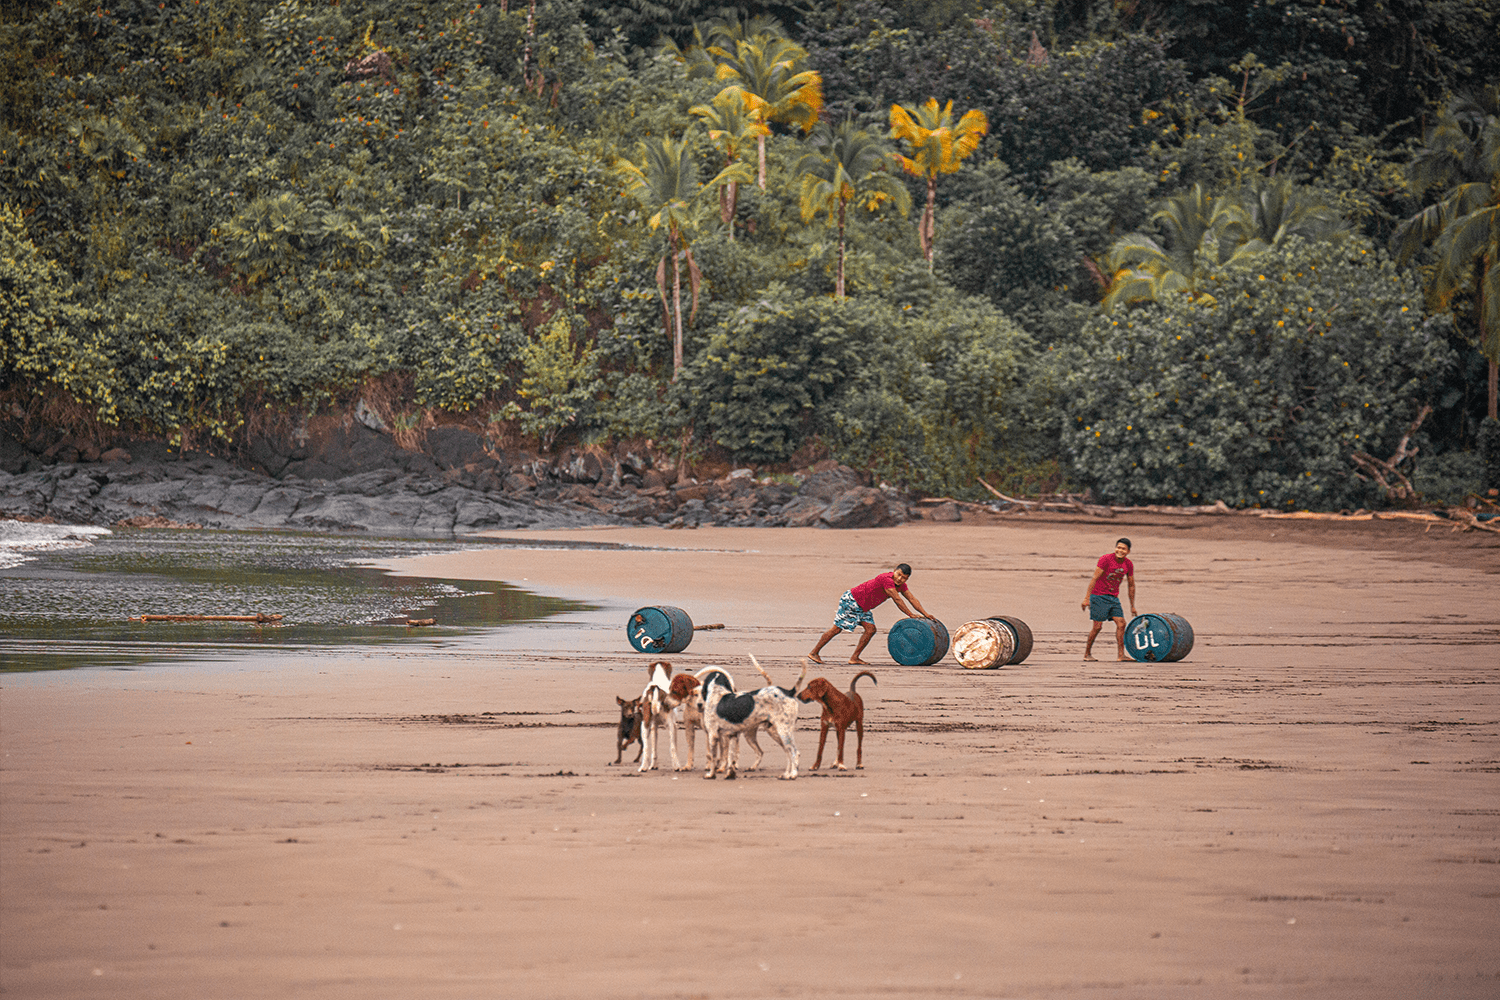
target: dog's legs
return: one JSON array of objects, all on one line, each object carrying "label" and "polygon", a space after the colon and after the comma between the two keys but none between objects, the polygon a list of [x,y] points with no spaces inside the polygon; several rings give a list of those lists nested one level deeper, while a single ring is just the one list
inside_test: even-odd
[{"label": "dog's legs", "polygon": [[837,734],[837,757],[835,765],[838,770],[847,770],[844,761],[844,752],[847,727],[847,723],[836,724]]},{"label": "dog's legs", "polygon": [[817,754],[814,763],[809,770],[818,770],[821,765],[821,759],[823,755],[827,736],[830,725],[830,721],[825,717],[821,722],[820,735]]},{"label": "dog's legs", "polygon": [[665,714],[665,721],[672,765],[674,772],[683,770],[679,762],[679,756],[677,750],[677,729],[674,712],[669,709]]},{"label": "dog's legs", "polygon": [[786,727],[784,732],[778,732],[779,726],[768,726],[767,730],[773,739],[785,752],[787,756],[787,765],[781,777],[786,780],[793,780],[797,777],[798,753],[795,745],[793,732],[790,727]]},{"label": "dog's legs", "polygon": [[863,731],[863,723],[862,716],[857,716],[855,720],[855,725],[857,738],[856,763],[856,769],[862,769],[862,753]]},{"label": "dog's legs", "polygon": [[654,720],[649,715],[643,714],[641,731],[642,751],[638,771],[643,772],[654,766],[655,754],[655,732]]}]

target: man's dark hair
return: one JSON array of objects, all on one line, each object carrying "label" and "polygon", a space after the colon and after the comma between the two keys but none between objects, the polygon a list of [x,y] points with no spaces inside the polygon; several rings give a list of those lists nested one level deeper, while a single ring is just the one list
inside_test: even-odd
[{"label": "man's dark hair", "polygon": [[900,571],[908,577],[912,574],[912,569],[908,564],[902,563],[896,566],[895,568]]},{"label": "man's dark hair", "polygon": [[1129,538],[1122,537],[1122,538],[1117,539],[1117,545],[1122,543],[1126,545],[1127,549],[1131,549],[1132,545]]}]

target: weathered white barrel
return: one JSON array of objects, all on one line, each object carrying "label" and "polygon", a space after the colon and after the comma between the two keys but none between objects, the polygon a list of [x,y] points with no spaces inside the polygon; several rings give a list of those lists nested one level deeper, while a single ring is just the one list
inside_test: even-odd
[{"label": "weathered white barrel", "polygon": [[966,669],[993,669],[1009,663],[1015,652],[1015,634],[1006,624],[994,619],[982,619],[961,624],[954,633],[952,647],[955,659]]}]

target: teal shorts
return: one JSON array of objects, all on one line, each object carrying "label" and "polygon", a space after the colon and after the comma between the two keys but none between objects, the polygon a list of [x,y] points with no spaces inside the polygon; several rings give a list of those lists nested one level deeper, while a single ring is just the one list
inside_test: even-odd
[{"label": "teal shorts", "polygon": [[1100,622],[1112,620],[1116,618],[1124,618],[1123,608],[1117,595],[1107,595],[1091,594],[1089,602],[1089,612],[1090,620]]}]

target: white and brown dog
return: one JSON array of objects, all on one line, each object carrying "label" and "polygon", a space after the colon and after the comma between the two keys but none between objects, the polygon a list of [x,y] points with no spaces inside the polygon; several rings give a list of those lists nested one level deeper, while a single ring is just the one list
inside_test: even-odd
[{"label": "white and brown dog", "polygon": [[[764,726],[787,754],[787,766],[781,778],[793,781],[797,777],[798,753],[793,739],[799,703],[795,695],[806,674],[808,664],[804,658],[802,673],[790,690],[772,684],[752,692],[736,694],[723,671],[709,672],[702,681],[704,726],[707,739],[707,765],[704,777],[711,780],[719,770],[725,770],[727,780],[735,780],[736,770],[729,758],[730,742],[742,734],[752,739],[756,730]],[[769,683],[770,678],[752,655],[751,662]]]},{"label": "white and brown dog", "polygon": [[[734,682],[722,668],[706,667],[693,674],[678,674],[671,677],[668,689],[671,696],[681,708],[683,729],[686,737],[687,749],[687,762],[684,771],[694,769],[696,731],[705,729],[703,718],[702,680],[708,675],[714,673],[721,675],[732,690]],[[755,744],[753,734],[749,737],[757,753],[757,765],[763,754]]]},{"label": "white and brown dog", "polygon": [[674,710],[680,702],[673,694],[671,685],[672,665],[665,661],[656,661],[647,667],[651,678],[641,694],[640,705],[642,753],[638,770],[643,772],[658,767],[658,730],[665,725],[673,769],[681,771],[676,744],[676,726]]}]

